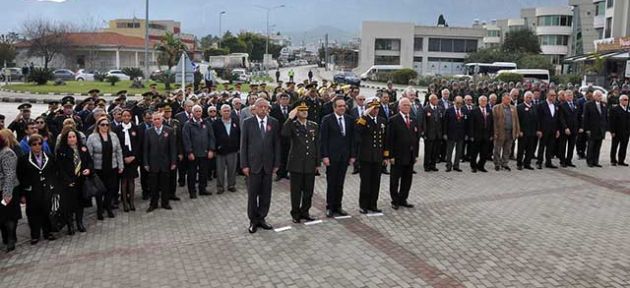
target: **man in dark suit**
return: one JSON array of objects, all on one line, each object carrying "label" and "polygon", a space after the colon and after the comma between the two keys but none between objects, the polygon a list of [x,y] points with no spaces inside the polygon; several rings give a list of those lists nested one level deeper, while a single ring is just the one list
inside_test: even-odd
[{"label": "man in dark suit", "polygon": [[169,203],[169,173],[175,170],[177,158],[176,153],[176,141],[174,132],[172,128],[164,126],[163,122],[162,113],[157,112],[152,115],[153,127],[145,131],[145,135],[143,140],[143,167],[150,173],[149,177],[151,196],[151,202],[147,212],[157,209],[158,200],[161,198],[161,207],[168,210],[172,209]]},{"label": "man in dark suit", "polygon": [[[470,163],[472,172],[475,173],[478,171],[487,172],[484,166],[491,152],[491,143],[493,140],[493,121],[492,110],[487,104],[487,97],[482,95],[478,100],[478,107],[472,110],[468,134],[470,137],[472,142],[471,147],[471,154]],[[479,154],[479,160],[476,159]]]},{"label": "man in dark suit", "polygon": [[[463,110],[463,99],[460,95],[455,97],[454,105],[447,109],[443,124],[443,139],[446,140],[447,145],[446,156],[446,172],[453,170],[460,172],[463,172],[459,167],[460,160],[463,152],[463,144],[467,135],[466,130],[465,116]],[[453,150],[455,150],[455,158],[453,161]]]},{"label": "man in dark suit", "polygon": [[555,154],[555,144],[560,135],[560,125],[559,108],[556,102],[556,94],[555,90],[547,90],[546,100],[537,106],[537,111],[538,125],[537,136],[542,140],[538,149],[537,169],[542,169],[543,157],[544,155],[545,167],[554,169],[559,167],[552,164],[552,159]]},{"label": "man in dark suit", "polygon": [[[280,123],[285,123],[291,110],[289,103],[290,99],[288,94],[282,92],[278,97],[278,104],[274,104],[271,109],[270,116],[275,118]],[[289,150],[290,146],[290,142],[287,137],[281,136],[281,163],[276,176],[276,181],[279,181],[284,178],[289,179],[288,173],[286,168],[288,157]]]},{"label": "man in dark suit", "polygon": [[628,106],[628,95],[621,95],[619,98],[619,105],[618,105],[611,109],[610,122],[610,130],[612,138],[611,150],[610,154],[611,160],[611,164],[614,166],[618,165],[623,166],[629,166],[625,162],[626,155],[630,134],[630,112]]},{"label": "man in dark suit", "polygon": [[[142,113],[142,121],[138,125],[138,132],[140,140],[140,147],[143,147],[144,138],[146,131],[152,127],[152,112],[147,110]],[[149,172],[144,169],[140,169],[140,178],[142,193],[142,200],[148,200],[150,197]],[[140,153],[138,163],[143,163],[143,153]]]},{"label": "man in dark suit", "polygon": [[379,112],[380,103],[379,99],[375,97],[369,103],[367,110],[360,116],[356,122],[355,131],[356,135],[357,159],[362,163],[359,165],[360,175],[360,190],[359,201],[360,213],[366,214],[370,211],[374,213],[378,213],[383,212],[377,206],[379,192],[381,179],[381,165],[388,160],[383,156],[389,156],[389,152],[384,149],[384,143],[386,135],[386,120],[378,116]]},{"label": "man in dark suit", "polygon": [[291,216],[294,223],[300,223],[301,220],[312,221],[316,219],[309,214],[314,187],[315,177],[315,173],[320,164],[319,142],[319,126],[314,122],[308,120],[308,107],[303,100],[289,114],[283,126],[281,134],[290,139],[290,145],[289,160],[287,164],[287,168],[291,173],[290,185],[291,203]]},{"label": "man in dark suit", "polygon": [[578,111],[578,119],[579,125],[578,134],[576,142],[576,150],[579,159],[585,158],[587,146],[588,138],[586,134],[583,129],[584,125],[583,117],[584,115],[584,109],[585,103],[592,100],[593,94],[592,89],[588,89],[584,96],[580,97],[577,102]]},{"label": "man in dark suit", "polygon": [[577,106],[574,101],[573,92],[570,90],[565,90],[565,102],[560,105],[560,122],[561,124],[559,149],[560,163],[562,167],[576,167],[572,162],[573,155],[579,128]]},{"label": "man in dark suit", "polygon": [[[364,113],[368,108],[366,104],[366,97],[363,95],[358,95],[355,99],[356,103],[355,107],[351,108],[350,114],[354,119],[358,119],[362,117]],[[358,158],[360,156],[358,152],[357,154],[357,158],[354,164],[352,174],[358,174],[360,171],[360,162],[362,162]],[[378,112],[379,109],[374,110]]]},{"label": "man in dark suit", "polygon": [[399,102],[399,108],[400,112],[390,118],[387,128],[386,144],[385,149],[389,152],[387,158],[391,164],[390,188],[391,202],[392,208],[396,210],[401,206],[409,208],[414,206],[408,203],[407,200],[412,181],[413,167],[417,161],[419,145],[420,131],[417,121],[411,117],[410,113],[411,109],[411,101],[407,98],[402,98]]},{"label": "man in dark suit", "polygon": [[602,167],[599,163],[599,156],[602,142],[605,137],[605,135],[608,125],[608,118],[606,105],[602,101],[603,94],[599,91],[595,91],[593,94],[593,100],[585,103],[584,108],[583,125],[582,127],[588,138],[587,149],[587,155],[586,155],[588,167]]},{"label": "man in dark suit", "polygon": [[274,229],[271,225],[267,223],[265,219],[269,210],[271,198],[271,188],[273,173],[277,172],[280,164],[280,124],[272,117],[268,116],[269,106],[269,102],[263,98],[258,98],[255,103],[255,111],[256,115],[247,119],[243,123],[241,136],[240,153],[240,160],[243,173],[248,177],[247,181],[248,191],[248,216],[250,221],[249,232],[255,233],[258,227],[267,230]]},{"label": "man in dark suit", "polygon": [[354,119],[346,113],[346,103],[343,97],[336,97],[334,101],[334,113],[325,116],[322,120],[320,131],[321,146],[320,146],[322,161],[326,167],[327,181],[327,207],[326,216],[330,218],[336,215],[343,216],[348,215],[342,208],[343,188],[348,165],[352,165],[355,160],[354,142],[355,138],[354,131]]},{"label": "man in dark suit", "polygon": [[[193,199],[197,197],[197,191],[199,192],[199,195],[211,195],[211,192],[206,191],[209,161],[214,158],[215,142],[215,138],[212,126],[207,124],[202,118],[203,110],[201,106],[195,105],[192,109],[193,118],[184,124],[182,130],[182,137],[184,148],[184,152],[188,161],[188,189],[190,197]],[[197,181],[198,190],[194,188]]]},{"label": "man in dark suit", "polygon": [[[385,90],[381,91],[381,93],[379,114],[378,116],[383,118],[386,119],[386,123],[389,119],[389,118],[395,114],[395,110],[390,103],[391,98],[391,96],[388,91]],[[381,170],[383,174],[390,174],[387,170],[387,165],[383,163],[382,169],[383,170]]]},{"label": "man in dark suit", "polygon": [[538,141],[537,130],[538,132],[538,120],[536,107],[533,103],[533,92],[527,91],[524,95],[524,102],[517,105],[517,112],[521,129],[521,134],[518,139],[517,164],[517,169],[521,170],[524,168],[530,170],[534,169],[531,165],[531,160],[533,159]]},{"label": "man in dark suit", "polygon": [[429,103],[425,108],[425,113],[424,128],[420,130],[424,132],[425,153],[424,154],[424,168],[425,172],[438,171],[440,170],[435,167],[438,160],[439,152],[439,146],[442,140],[442,110],[438,106],[438,100],[436,95],[433,94],[429,96]]},{"label": "man in dark suit", "polygon": [[[193,118],[192,113],[192,109],[194,102],[190,100],[182,101],[183,105],[182,107],[183,111],[177,112],[179,111],[175,107],[171,107],[174,113],[174,117],[181,125],[176,129],[176,133],[181,136],[181,130],[186,122]],[[179,186],[181,187],[185,186],[186,182],[186,178],[188,169],[188,161],[186,156],[184,156],[179,159],[177,168],[179,176],[178,181]],[[182,137],[178,137],[179,145],[183,147]]]}]

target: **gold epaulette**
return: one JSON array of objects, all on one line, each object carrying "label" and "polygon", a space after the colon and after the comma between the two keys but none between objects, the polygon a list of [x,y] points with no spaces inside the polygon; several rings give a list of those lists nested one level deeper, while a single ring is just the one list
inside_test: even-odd
[{"label": "gold epaulette", "polygon": [[356,122],[358,125],[365,126],[367,124],[366,120],[362,117],[361,117],[357,119]]},{"label": "gold epaulette", "polygon": [[390,154],[388,150],[384,150],[383,152],[383,156],[385,157],[389,157],[389,153]]}]

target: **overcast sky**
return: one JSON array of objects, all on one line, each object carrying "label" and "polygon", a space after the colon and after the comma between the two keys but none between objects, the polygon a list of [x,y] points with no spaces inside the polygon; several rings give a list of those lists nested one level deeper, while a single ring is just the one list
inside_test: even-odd
[{"label": "overcast sky", "polygon": [[[443,13],[451,26],[470,26],[475,18],[486,20],[518,17],[520,9],[526,7],[559,6],[568,5],[568,0],[443,0],[436,1],[416,0],[244,0],[150,0],[150,17],[154,19],[168,19],[182,21],[182,31],[200,36],[218,33],[218,11],[226,11],[222,21],[223,31],[229,30],[237,32],[243,29],[263,32],[266,26],[266,11],[255,6],[264,6],[269,7],[283,5],[287,7],[271,11],[270,23],[274,26],[273,31],[286,32],[305,31],[322,25],[333,26],[349,32],[359,32],[362,20],[380,20],[410,22],[421,24],[434,25],[439,14]],[[0,33],[20,30],[21,23],[28,19],[44,17],[50,19],[66,21],[89,27],[104,27],[107,20],[117,18],[144,18],[145,0],[0,0],[0,5],[3,11],[0,21]]]}]

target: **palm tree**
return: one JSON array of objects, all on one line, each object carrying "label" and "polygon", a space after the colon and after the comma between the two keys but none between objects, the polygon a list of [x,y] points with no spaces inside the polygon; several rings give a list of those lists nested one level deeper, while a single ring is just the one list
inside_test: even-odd
[{"label": "palm tree", "polygon": [[187,46],[179,38],[174,36],[174,34],[167,32],[161,40],[160,42],[155,45],[155,50],[159,51],[160,53],[158,57],[158,60],[161,65],[167,65],[168,69],[165,73],[165,77],[164,81],[166,89],[170,89],[170,71],[172,67],[176,65],[180,58],[183,53],[187,52]]}]

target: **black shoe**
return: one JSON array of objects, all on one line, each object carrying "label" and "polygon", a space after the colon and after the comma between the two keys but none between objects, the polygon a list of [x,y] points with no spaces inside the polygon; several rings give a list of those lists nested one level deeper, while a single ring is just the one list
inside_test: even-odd
[{"label": "black shoe", "polygon": [[484,168],[479,168],[478,170],[484,173],[485,173],[489,172]]},{"label": "black shoe", "polygon": [[30,242],[31,245],[34,245],[38,243],[39,241],[39,239],[31,239]]},{"label": "black shoe", "polygon": [[228,191],[232,192],[236,192],[237,191],[235,187],[230,187],[229,186]]},{"label": "black shoe", "polygon": [[86,232],[86,228],[85,227],[83,224],[84,223],[77,223],[77,231],[78,231],[82,233]]},{"label": "black shoe", "polygon": [[304,216],[300,219],[304,219],[307,222],[313,221],[317,220],[317,218],[310,215],[305,215],[307,216]]},{"label": "black shoe", "polygon": [[70,224],[66,226],[68,227],[68,231],[67,229],[67,235],[73,235],[75,234],[74,225]]},{"label": "black shoe", "polygon": [[45,237],[48,241],[53,241],[57,239],[54,235],[50,234],[49,235]]},{"label": "black shoe", "polygon": [[340,208],[340,209],[337,210],[336,213],[337,214],[340,216],[345,216],[350,215],[347,212]]},{"label": "black shoe", "polygon": [[172,207],[169,205],[162,205],[161,208],[168,210],[172,210]]},{"label": "black shoe", "polygon": [[115,218],[115,217],[114,213],[110,210],[108,211],[107,212],[107,217],[110,218]]},{"label": "black shoe", "polygon": [[537,169],[542,169],[542,164],[536,164]]},{"label": "black shoe", "polygon": [[373,212],[371,213],[382,213],[382,210],[377,208],[373,208],[375,209],[371,209],[369,210]]},{"label": "black shoe", "polygon": [[546,164],[545,167],[548,168],[553,169],[557,169],[558,167],[552,164]]},{"label": "black shoe", "polygon": [[432,169],[430,168],[425,168],[424,171],[427,172],[432,172]]},{"label": "black shoe", "polygon": [[157,209],[158,208],[154,206],[150,206],[146,211],[148,213],[149,213]]},{"label": "black shoe", "polygon": [[274,228],[271,225],[264,221],[262,221],[258,224],[258,228],[259,227],[265,230],[271,230]]},{"label": "black shoe", "polygon": [[518,167],[517,165],[517,170],[523,170],[523,166],[519,165]]},{"label": "black shoe", "polygon": [[432,167],[431,170],[435,172],[438,172],[440,170],[438,168],[434,167]]},{"label": "black shoe", "polygon": [[129,212],[129,208],[128,207],[124,207],[123,210],[125,212]]},{"label": "black shoe", "polygon": [[292,218],[292,222],[296,224],[299,224],[301,220],[297,218]]},{"label": "black shoe", "polygon": [[613,166],[617,166],[617,163],[615,162],[611,162],[612,167]]},{"label": "black shoe", "polygon": [[495,166],[495,171],[500,171],[501,167],[499,166]]},{"label": "black shoe", "polygon": [[575,168],[577,166],[572,163],[568,163],[567,166]]},{"label": "black shoe", "polygon": [[414,206],[415,205],[405,202],[403,203],[401,203],[400,206],[407,208],[413,208]]},{"label": "black shoe", "polygon": [[352,175],[355,175],[359,173],[359,170],[358,169],[354,169],[352,172]]},{"label": "black shoe", "polygon": [[179,182],[178,185],[180,187],[184,187],[185,186],[185,182]]},{"label": "black shoe", "polygon": [[97,216],[97,220],[104,220],[104,217],[103,217],[102,213],[98,213]]},{"label": "black shoe", "polygon": [[326,217],[330,218],[334,217],[334,213],[332,209],[327,209],[326,212]]},{"label": "black shoe", "polygon": [[8,253],[14,250],[15,250],[15,243],[9,243],[8,245],[7,243],[6,252]]},{"label": "black shoe", "polygon": [[525,165],[524,168],[528,170],[534,170],[534,168],[530,165]]},{"label": "black shoe", "polygon": [[248,229],[248,232],[251,234],[256,233],[257,229],[257,225],[253,223],[251,223]]},{"label": "black shoe", "polygon": [[395,204],[391,204],[392,208],[392,209],[397,210],[399,209],[399,205]]},{"label": "black shoe", "polygon": [[477,169],[473,168],[471,169],[472,173],[477,173]]},{"label": "black shoe", "polygon": [[417,171],[416,170],[412,170],[412,174],[417,174]]},{"label": "black shoe", "polygon": [[359,211],[361,214],[367,214],[368,212],[368,210],[363,208],[360,208]]},{"label": "black shoe", "polygon": [[197,195],[190,195],[190,199],[196,199],[197,197]]},{"label": "black shoe", "polygon": [[178,197],[176,196],[172,196],[174,197],[170,197],[169,200],[178,201],[182,200]]},{"label": "black shoe", "polygon": [[602,168],[603,167],[599,164],[593,164],[594,167]]},{"label": "black shoe", "polygon": [[511,168],[510,167],[506,165],[507,166],[502,166],[502,170],[503,169],[507,171],[511,171]]},{"label": "black shoe", "polygon": [[220,195],[224,193],[224,189],[220,188],[217,188],[217,194]]},{"label": "black shoe", "polygon": [[559,165],[563,168],[566,168],[568,165],[564,163],[562,163]]},{"label": "black shoe", "polygon": [[201,190],[201,192],[199,192],[199,195],[203,196],[207,196],[212,195],[212,192],[209,192],[205,190]]},{"label": "black shoe", "polygon": [[150,198],[150,196],[148,195],[143,195],[142,198],[144,200],[149,200]]},{"label": "black shoe", "polygon": [[621,162],[617,164],[620,166],[625,166],[626,167],[630,165],[622,162]]},{"label": "black shoe", "polygon": [[445,172],[451,172],[451,168],[449,167],[447,168],[446,168]]},{"label": "black shoe", "polygon": [[453,168],[453,170],[458,172],[462,172],[463,171],[459,168]]}]

